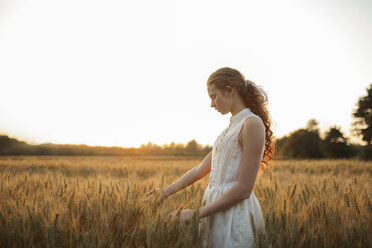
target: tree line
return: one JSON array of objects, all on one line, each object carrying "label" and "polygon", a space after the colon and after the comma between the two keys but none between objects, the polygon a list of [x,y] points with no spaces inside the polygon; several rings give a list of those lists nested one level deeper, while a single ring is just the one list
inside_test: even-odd
[{"label": "tree line", "polygon": [[186,144],[173,142],[168,145],[159,146],[150,142],[138,148],[110,147],[100,146],[54,144],[48,143],[49,144],[32,145],[4,135],[0,135],[0,155],[95,155],[104,156],[108,155],[129,156],[146,156],[150,155],[179,156],[204,156],[212,150],[212,147],[208,145],[204,146],[198,143],[193,139]]},{"label": "tree line", "polygon": [[350,158],[358,156],[362,149],[362,145],[349,144],[348,140],[345,137],[340,127],[335,126],[331,127],[326,131],[323,140],[320,136],[320,131],[318,127],[318,122],[314,119],[310,119],[305,128],[302,128],[294,131],[287,136],[281,138],[276,141],[276,157],[284,159],[298,159],[313,158],[317,159],[322,158]]},{"label": "tree line", "polygon": [[372,160],[372,91],[372,84],[366,89],[367,94],[359,98],[357,102],[356,107],[352,114],[354,121],[352,124],[353,129],[352,130],[353,135],[360,137],[365,144],[363,145],[350,144],[339,127],[335,126],[330,127],[325,133],[323,138],[321,138],[317,120],[313,119],[309,120],[305,128],[298,129],[286,136],[281,138],[276,141],[276,158],[292,159],[317,158],[348,158],[355,157],[364,160]]}]

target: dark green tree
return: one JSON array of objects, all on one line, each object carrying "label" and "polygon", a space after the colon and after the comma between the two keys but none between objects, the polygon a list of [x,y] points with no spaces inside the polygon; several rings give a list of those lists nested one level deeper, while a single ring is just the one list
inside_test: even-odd
[{"label": "dark green tree", "polygon": [[287,136],[283,136],[285,137],[278,138],[276,139],[275,144],[275,155],[274,153],[275,158],[288,158],[288,155],[287,155],[285,150],[284,150],[286,142],[287,142],[288,138]]},{"label": "dark green tree", "polygon": [[357,107],[353,113],[355,120],[352,124],[353,126],[353,132],[358,136],[362,136],[362,140],[368,144],[362,148],[359,155],[363,159],[368,160],[372,160],[372,102],[372,85],[371,83],[367,89],[366,88],[367,94],[364,96],[360,97],[357,103]]},{"label": "dark green tree", "polygon": [[307,122],[306,129],[307,130],[311,132],[315,132],[319,134],[319,126],[318,128],[319,122],[315,119],[311,119]]},{"label": "dark green tree", "polygon": [[283,148],[286,157],[291,158],[320,158],[324,157],[324,153],[322,152],[321,145],[321,139],[318,133],[309,131],[305,129],[299,129],[289,135]]},{"label": "dark green tree", "polygon": [[297,159],[310,158],[322,158],[325,156],[322,150],[322,141],[319,134],[318,121],[314,119],[310,119],[307,124],[305,129],[299,129],[291,133],[287,136],[277,140],[276,145],[277,153],[276,155],[280,158],[289,159],[293,158]]},{"label": "dark green tree", "polygon": [[359,136],[362,136],[362,140],[366,142],[368,147],[369,146],[371,145],[372,137],[372,84],[369,85],[369,88],[365,89],[367,90],[367,95],[360,97],[357,103],[357,107],[353,113],[353,118],[354,116],[355,120],[352,124],[354,127],[353,131]]},{"label": "dark green tree", "polygon": [[325,138],[323,142],[324,146],[324,150],[328,158],[347,158],[352,156],[352,152],[351,147],[348,146],[347,141],[347,140],[342,132],[340,127],[334,126],[335,127],[330,127],[326,134]]}]

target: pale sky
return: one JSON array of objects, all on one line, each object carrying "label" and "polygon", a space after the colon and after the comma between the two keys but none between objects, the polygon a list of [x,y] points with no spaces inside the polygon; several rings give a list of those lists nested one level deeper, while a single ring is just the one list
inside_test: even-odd
[{"label": "pale sky", "polygon": [[34,144],[50,142],[65,144],[79,144],[134,147],[150,142],[161,145],[173,142],[184,144],[195,138],[201,145],[212,144],[219,134],[229,123],[230,114],[222,115],[211,107],[206,85],[207,78],[213,71],[226,66],[238,69],[249,79],[262,86],[268,94],[270,112],[275,123],[274,132],[278,138],[304,126],[310,118],[318,119],[322,131],[333,125],[341,126],[343,132],[349,136],[353,110],[359,97],[366,94],[366,89],[372,81],[372,1],[318,0],[296,1],[118,1],[66,0],[62,1],[40,0],[0,0],[0,132]]}]

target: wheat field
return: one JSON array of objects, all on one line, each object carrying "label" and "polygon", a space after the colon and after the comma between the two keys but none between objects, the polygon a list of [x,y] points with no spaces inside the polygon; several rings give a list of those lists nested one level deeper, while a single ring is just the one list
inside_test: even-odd
[{"label": "wheat field", "polygon": [[[201,207],[204,190],[208,184],[209,176],[205,177],[191,186],[173,195],[160,205],[158,199],[148,203],[142,203],[145,193],[154,187],[161,187],[172,183],[190,169],[201,162],[203,158],[169,157],[142,157],[42,156],[0,157],[0,247],[201,247],[196,217],[188,224],[183,224],[178,219],[170,220],[167,215],[174,210]],[[263,210],[266,226],[266,236],[258,235],[256,241],[256,247],[372,247],[371,234],[371,186],[372,162],[362,162],[354,160],[290,160],[286,161],[273,161],[270,165],[274,170],[266,170],[262,176],[257,179],[254,190]]]}]

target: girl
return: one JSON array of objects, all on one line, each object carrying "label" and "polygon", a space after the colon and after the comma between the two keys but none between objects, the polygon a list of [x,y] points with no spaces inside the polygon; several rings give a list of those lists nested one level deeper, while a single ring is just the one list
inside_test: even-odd
[{"label": "girl", "polygon": [[[270,129],[270,119],[267,108],[267,95],[254,83],[245,79],[244,75],[235,69],[224,67],[211,74],[207,81],[207,88],[211,101],[211,106],[224,115],[228,113],[232,114],[229,125],[217,138],[210,153],[204,159],[201,164],[190,170],[176,182],[161,190],[155,189],[148,192],[145,201],[149,200],[154,192],[160,191],[164,199],[195,182],[210,172],[210,181],[205,191],[203,199],[203,205],[199,210],[199,229],[202,236],[204,247],[254,247],[254,233],[265,232],[264,219],[260,205],[253,191],[254,185],[258,174],[263,172],[263,167],[268,165],[268,161],[272,159],[273,151],[273,133]],[[189,222],[196,210],[186,209],[181,211],[180,216],[181,220]],[[174,211],[169,215],[174,217],[178,211]]]}]

